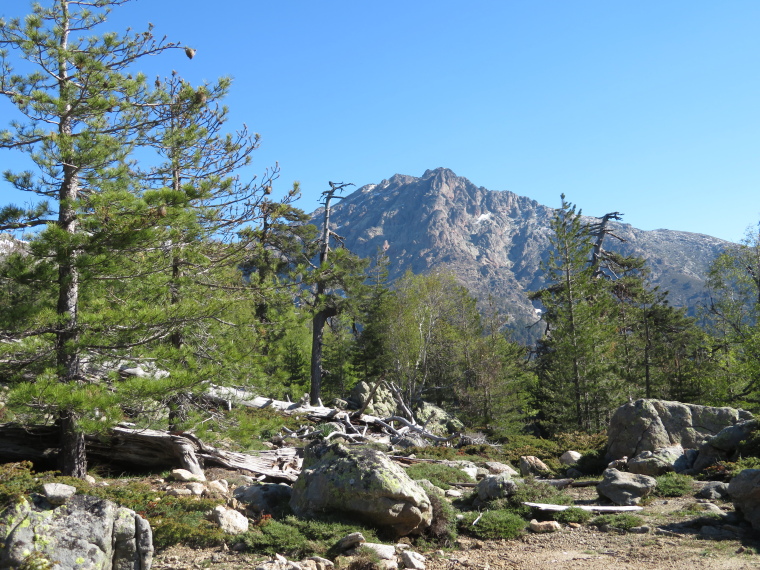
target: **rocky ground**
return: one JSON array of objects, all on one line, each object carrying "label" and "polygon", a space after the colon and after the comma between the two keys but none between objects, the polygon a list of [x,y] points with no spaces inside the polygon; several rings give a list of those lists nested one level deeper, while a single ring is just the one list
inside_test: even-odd
[{"label": "rocky ground", "polygon": [[[742,531],[736,524],[724,537],[708,538],[723,526],[700,523],[693,496],[671,499],[656,499],[646,506],[641,514],[650,530],[643,534],[604,532],[589,526],[574,528],[564,527],[561,531],[549,534],[528,534],[517,540],[481,541],[462,536],[455,548],[442,553],[424,552],[428,559],[426,566],[427,570],[476,569],[572,569],[597,570],[613,568],[642,570],[655,569],[681,569],[692,568],[726,570],[760,568],[760,537],[749,531]],[[255,568],[264,558],[251,553],[239,553],[223,548],[196,550],[180,547],[173,547],[156,555],[153,568],[157,570],[192,570],[205,568],[224,570]],[[593,487],[573,491],[579,503],[587,503],[596,497]],[[718,506],[728,514],[733,510],[730,503],[717,502]]]}]

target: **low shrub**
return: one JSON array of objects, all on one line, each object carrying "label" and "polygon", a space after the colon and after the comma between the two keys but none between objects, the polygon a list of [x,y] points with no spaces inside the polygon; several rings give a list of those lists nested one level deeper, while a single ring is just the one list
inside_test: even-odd
[{"label": "low shrub", "polygon": [[517,538],[523,534],[526,526],[526,521],[515,513],[504,510],[496,510],[482,513],[471,512],[466,514],[460,522],[459,527],[460,532],[473,536],[480,539],[510,539]]},{"label": "low shrub", "polygon": [[683,474],[671,473],[666,474],[656,477],[657,485],[653,493],[657,496],[662,497],[680,497],[688,494],[692,492],[692,478]]},{"label": "low shrub", "polygon": [[433,513],[431,525],[425,533],[425,538],[430,539],[439,546],[450,547],[455,541],[457,537],[457,522],[456,518],[457,512],[454,508],[445,498],[441,497],[434,493],[428,493]]},{"label": "low shrub", "polygon": [[571,523],[576,523],[583,524],[588,522],[591,518],[593,516],[591,512],[577,507],[571,507],[565,510],[552,513],[552,519],[560,523],[566,524]]},{"label": "low shrub", "polygon": [[532,511],[531,507],[522,504],[526,502],[559,504],[562,505],[570,505],[574,500],[555,487],[543,482],[537,481],[533,478],[526,478],[524,484],[517,485],[517,491],[505,500],[506,504],[502,503],[503,507],[524,518],[530,518]]},{"label": "low shrub", "polygon": [[627,513],[619,513],[596,516],[590,523],[600,528],[606,526],[610,528],[626,532],[633,528],[642,526],[644,522],[641,517]]},{"label": "low shrub", "polygon": [[427,479],[436,486],[444,490],[451,489],[450,483],[461,482],[469,480],[469,476],[459,469],[454,467],[438,463],[418,463],[407,468],[406,472],[413,480]]}]

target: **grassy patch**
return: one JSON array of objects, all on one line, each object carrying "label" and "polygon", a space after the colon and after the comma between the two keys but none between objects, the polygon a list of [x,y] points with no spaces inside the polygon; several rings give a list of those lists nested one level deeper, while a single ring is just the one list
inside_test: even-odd
[{"label": "grassy patch", "polygon": [[[473,536],[477,538],[489,540],[494,539],[510,539],[517,538],[525,533],[526,521],[518,515],[512,512],[503,510],[496,510],[494,511],[488,511],[481,514],[474,512],[467,513],[464,518],[460,523],[459,528],[460,532]],[[473,525],[479,515],[480,519]]]},{"label": "grassy patch", "polygon": [[406,472],[413,480],[427,479],[436,486],[442,489],[446,490],[451,488],[451,483],[466,481],[470,479],[468,475],[458,468],[442,464],[430,463],[419,463],[406,468]]},{"label": "grassy patch", "polygon": [[682,474],[672,473],[668,473],[663,475],[656,477],[657,485],[653,492],[656,496],[663,497],[679,497],[692,493],[692,478]]},{"label": "grassy patch", "polygon": [[619,513],[596,516],[590,523],[600,528],[606,526],[610,528],[626,532],[633,528],[641,526],[644,524],[644,520],[639,516],[628,513]]},{"label": "grassy patch", "polygon": [[372,529],[343,521],[336,518],[329,518],[304,520],[291,515],[280,521],[272,519],[264,519],[250,531],[239,537],[249,550],[268,555],[281,554],[287,557],[299,559],[308,556],[317,555],[322,557],[337,554],[330,551],[340,539],[353,532],[361,532],[369,542],[377,542],[377,536]]},{"label": "grassy patch", "polygon": [[532,511],[531,507],[522,504],[525,502],[546,503],[568,505],[572,503],[573,499],[554,487],[545,483],[537,481],[532,478],[527,478],[524,483],[518,486],[515,494],[501,501],[506,501],[503,507],[524,518],[530,518]]}]

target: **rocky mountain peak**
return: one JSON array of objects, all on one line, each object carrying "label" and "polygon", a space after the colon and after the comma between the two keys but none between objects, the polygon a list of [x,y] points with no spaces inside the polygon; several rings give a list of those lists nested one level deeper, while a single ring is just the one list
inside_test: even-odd
[{"label": "rocky mountain peak", "polygon": [[[450,269],[478,298],[494,297],[504,311],[520,322],[536,321],[535,309],[525,294],[543,286],[541,263],[549,253],[550,223],[554,210],[510,191],[493,191],[476,185],[445,167],[425,171],[421,177],[397,174],[386,180],[360,188],[336,205],[331,218],[337,232],[345,238],[347,247],[359,255],[372,257],[387,243],[391,279],[395,279],[409,269],[416,273]],[[648,260],[654,284],[670,291],[671,302],[676,305],[695,306],[702,298],[706,274],[710,263],[728,243],[710,236],[667,230],[643,231],[626,224],[614,223],[614,230],[625,242],[610,241],[604,245],[627,255],[636,255]],[[588,213],[594,206],[585,205],[584,212]]]}]

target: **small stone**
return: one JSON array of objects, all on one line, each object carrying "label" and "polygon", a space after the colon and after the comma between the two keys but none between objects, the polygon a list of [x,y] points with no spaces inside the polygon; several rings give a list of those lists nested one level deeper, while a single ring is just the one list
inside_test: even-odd
[{"label": "small stone", "polygon": [[197,496],[202,496],[206,490],[206,486],[202,483],[196,482],[186,483],[186,489],[190,490],[192,495]]},{"label": "small stone", "polygon": [[47,483],[43,485],[43,493],[51,505],[64,505],[76,492],[76,488],[72,486],[59,483]]},{"label": "small stone", "polygon": [[183,488],[172,488],[167,491],[167,494],[171,496],[192,496],[193,492],[189,489]]},{"label": "small stone", "polygon": [[630,528],[629,531],[630,533],[639,534],[645,534],[649,533],[651,529],[649,526],[643,525],[644,526],[639,526]]},{"label": "small stone", "polygon": [[202,474],[196,475],[187,470],[183,469],[174,469],[171,473],[172,478],[177,481],[187,482],[198,481],[206,481],[205,476]]},{"label": "small stone", "polygon": [[561,530],[561,525],[556,521],[542,521],[540,522],[533,518],[530,522],[529,527],[531,531],[538,533],[544,533],[553,532]]},{"label": "small stone", "polygon": [[228,509],[222,506],[216,506],[212,513],[212,520],[225,532],[229,534],[239,534],[247,531],[249,527],[249,520],[243,515],[236,511]]},{"label": "small stone", "polygon": [[446,497],[457,498],[461,498],[464,494],[460,491],[455,489],[449,489],[445,491],[445,495]]},{"label": "small stone", "polygon": [[85,475],[84,480],[88,483],[92,485],[96,484],[96,479],[92,476],[88,474],[89,475]]},{"label": "small stone", "polygon": [[401,554],[401,559],[403,564],[405,568],[415,570],[425,570],[425,558],[423,555],[413,551],[403,551]]},{"label": "small stone", "polygon": [[[369,549],[375,552],[381,559],[386,560],[396,560],[396,551],[394,545],[388,545],[376,543],[371,543],[365,542],[361,544],[361,548]],[[352,554],[356,554],[355,552]]]},{"label": "small stone", "polygon": [[227,494],[229,491],[229,485],[227,481],[223,479],[211,481],[207,483],[207,487],[209,491],[223,494]]},{"label": "small stone", "polygon": [[349,549],[359,544],[365,543],[366,541],[365,537],[359,532],[355,532],[348,535],[342,538],[337,544],[337,549],[340,551]]},{"label": "small stone", "polygon": [[578,451],[569,450],[561,455],[560,460],[561,464],[566,465],[570,465],[574,464],[578,462],[582,456]]}]

